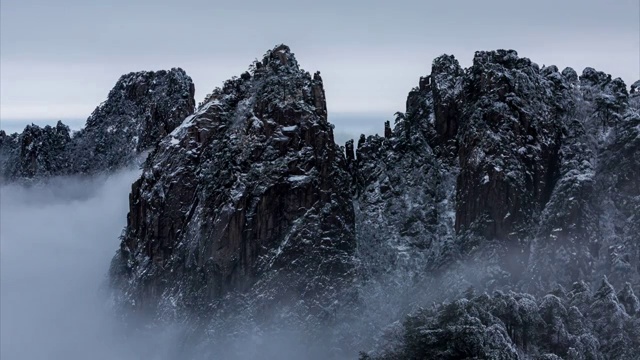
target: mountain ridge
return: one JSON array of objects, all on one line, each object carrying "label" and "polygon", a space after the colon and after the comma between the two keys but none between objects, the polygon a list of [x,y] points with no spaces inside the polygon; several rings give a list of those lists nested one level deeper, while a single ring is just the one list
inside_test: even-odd
[{"label": "mountain ridge", "polygon": [[[615,346],[637,347],[632,329],[639,320],[634,291],[640,284],[640,243],[637,217],[640,212],[640,85],[636,81],[628,92],[623,80],[587,67],[580,76],[573,68],[541,67],[513,50],[478,51],[466,70],[452,54],[439,56],[407,97],[405,112],[396,113],[395,123],[385,122],[382,135],[370,135],[336,145],[321,76],[303,71],[287,45],[277,45],[240,75],[225,82],[195,108],[191,81],[178,81],[176,94],[147,100],[147,85],[112,89],[115,99],[142,99],[140,105],[114,100],[114,107],[99,107],[86,123],[99,130],[81,132],[80,140],[109,135],[107,119],[123,110],[140,131],[118,135],[111,145],[123,140],[125,152],[105,155],[117,160],[150,148],[141,177],[132,185],[126,226],[109,272],[116,305],[125,317],[153,324],[186,320],[216,341],[251,328],[292,326],[340,354],[372,348],[371,356],[383,358],[423,357],[456,358],[456,354],[510,358],[631,358],[632,354],[615,352],[608,334],[622,338]],[[43,137],[51,158],[60,158],[74,138],[61,122]],[[581,318],[586,327],[566,331],[556,347],[548,347],[552,326],[569,327],[571,319]],[[591,308],[616,309],[614,331],[600,331],[609,319],[595,315]],[[70,173],[91,173],[91,162],[80,157]],[[10,162],[31,165],[47,157],[36,153]],[[0,133],[0,149],[10,148],[17,137]],[[455,338],[470,348],[452,350],[443,345]],[[447,302],[428,311],[418,310],[425,302]],[[44,177],[62,172],[50,164],[51,171],[31,174]],[[457,329],[468,329],[476,336],[466,339]],[[100,161],[106,171],[121,163]],[[536,335],[530,339],[522,335],[529,325]],[[86,159],[95,159],[95,152],[81,150]],[[437,335],[422,336],[422,327]],[[386,341],[384,336],[396,336],[396,343]],[[414,314],[390,330],[408,313]],[[520,321],[509,318],[520,311]]]},{"label": "mountain ridge", "polygon": [[121,76],[109,93],[107,99],[94,110],[82,129],[72,133],[68,126],[59,121],[54,128],[48,125],[43,127],[33,124],[27,125],[22,133],[7,134],[0,130],[0,157],[3,166],[0,178],[5,182],[38,182],[53,176],[92,175],[114,171],[132,164],[147,151],[153,148],[159,140],[179,125],[186,116],[193,112],[195,101],[193,97],[195,89],[191,79],[180,67],[169,70],[132,72]]}]

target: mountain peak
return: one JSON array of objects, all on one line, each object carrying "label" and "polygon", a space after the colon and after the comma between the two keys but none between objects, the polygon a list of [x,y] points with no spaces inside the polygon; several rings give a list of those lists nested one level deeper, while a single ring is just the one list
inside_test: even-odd
[{"label": "mountain peak", "polygon": [[[188,284],[207,290],[206,294],[184,293],[184,301],[174,305],[179,309],[194,311],[190,304],[197,303],[203,314],[212,314],[210,304],[226,296],[232,297],[248,292],[258,295],[269,289],[277,288],[289,298],[274,294],[267,297],[255,296],[256,303],[301,300],[310,313],[331,312],[316,305],[333,298],[334,289],[348,287],[354,272],[352,257],[355,246],[349,179],[343,154],[334,142],[332,127],[327,121],[325,97],[321,78],[300,69],[294,56],[286,45],[279,45],[267,52],[263,59],[239,77],[234,77],[208,95],[197,111],[161,142],[146,162],[142,177],[135,183],[132,190],[128,225],[124,233],[120,251],[114,259],[111,272],[116,287],[125,290],[119,304],[143,312],[150,309],[167,309],[161,294],[182,293],[182,286]],[[172,273],[176,281],[166,286],[153,282]],[[147,290],[159,295],[141,301]],[[138,216],[148,211],[149,216]],[[154,205],[162,203],[161,210]]]},{"label": "mountain peak", "polygon": [[264,69],[265,68],[274,71],[280,71],[287,69],[295,71],[299,70],[299,66],[294,54],[288,46],[284,44],[280,44],[271,49],[266,52],[261,62],[256,63],[256,70]]},{"label": "mountain peak", "polygon": [[473,63],[473,67],[491,64],[498,64],[509,68],[513,68],[521,66],[527,66],[532,64],[528,58],[520,58],[517,51],[510,49],[508,50],[502,49],[486,51],[476,51],[474,56]]},{"label": "mountain peak", "polygon": [[117,169],[134,163],[140,154],[154,147],[157,142],[179,125],[186,116],[192,113],[195,105],[194,96],[194,86],[190,77],[180,67],[169,70],[131,72],[120,77],[104,102],[98,106],[87,120],[85,127],[71,137],[69,128],[60,121],[53,127],[48,125],[42,128],[34,124],[28,125],[21,134],[10,138],[4,135],[0,149],[0,155],[8,165],[3,167],[1,176],[8,181],[23,180],[40,180],[51,176],[64,175],[93,174]]}]

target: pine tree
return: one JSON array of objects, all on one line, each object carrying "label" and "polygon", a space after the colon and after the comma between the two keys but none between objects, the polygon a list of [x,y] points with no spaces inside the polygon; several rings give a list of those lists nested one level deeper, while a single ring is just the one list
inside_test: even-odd
[{"label": "pine tree", "polygon": [[617,295],[620,302],[624,307],[628,315],[633,316],[640,316],[640,301],[636,295],[635,295],[630,283],[626,282],[623,288]]},{"label": "pine tree", "polygon": [[627,359],[629,342],[625,334],[625,324],[630,320],[624,308],[620,303],[616,295],[613,287],[605,276],[602,281],[600,286],[593,296],[593,300],[589,311],[590,317],[593,322],[593,328],[600,341],[602,352],[612,359]]},{"label": "pine tree", "polygon": [[544,338],[543,344],[547,344],[550,351],[557,354],[564,354],[568,349],[568,334],[565,327],[565,323],[567,316],[567,311],[559,297],[550,294],[543,297],[539,306],[540,310],[540,314],[544,322],[543,325],[543,333],[541,334]]},{"label": "pine tree", "polygon": [[572,288],[568,295],[569,301],[569,306],[575,306],[582,314],[586,314],[589,310],[591,302],[591,291],[588,285],[583,281],[575,282],[572,286]]}]

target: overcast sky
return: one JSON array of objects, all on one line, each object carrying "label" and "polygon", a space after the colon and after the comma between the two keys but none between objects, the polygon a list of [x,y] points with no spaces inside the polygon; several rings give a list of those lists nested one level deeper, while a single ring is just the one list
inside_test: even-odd
[{"label": "overcast sky", "polygon": [[184,68],[195,82],[197,102],[225,80],[244,71],[252,61],[277,44],[284,43],[290,46],[302,67],[311,72],[321,70],[324,79],[331,121],[336,124],[337,133],[382,132],[382,120],[390,118],[395,111],[403,111],[407,93],[429,69],[433,58],[444,53],[454,54],[464,67],[470,65],[475,50],[512,48],[541,65],[573,66],[579,73],[587,65],[623,78],[628,84],[640,78],[640,9],[638,0],[552,0],[524,1],[502,0],[392,1],[304,0],[238,1],[194,0],[174,1],[120,0],[102,1],[70,0],[2,0],[0,12],[0,127],[13,131],[23,127],[26,122],[48,123],[61,118],[77,128],[106,96],[121,74],[132,71],[165,69],[178,66]]}]

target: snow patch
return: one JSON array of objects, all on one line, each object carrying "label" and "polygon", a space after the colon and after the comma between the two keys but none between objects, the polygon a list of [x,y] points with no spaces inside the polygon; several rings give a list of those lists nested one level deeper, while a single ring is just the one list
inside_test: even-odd
[{"label": "snow patch", "polygon": [[305,175],[292,175],[294,176],[290,176],[286,179],[290,182],[300,182],[307,181],[309,178],[309,176]]}]

